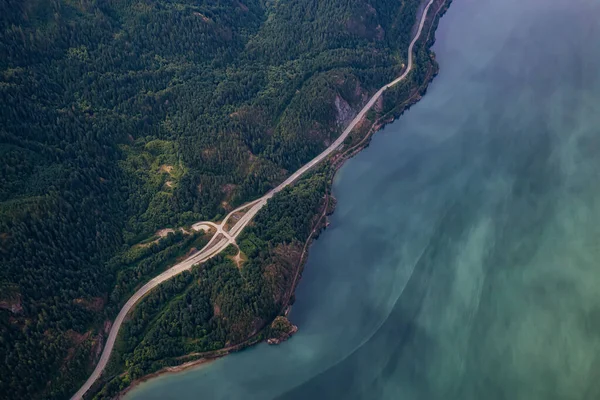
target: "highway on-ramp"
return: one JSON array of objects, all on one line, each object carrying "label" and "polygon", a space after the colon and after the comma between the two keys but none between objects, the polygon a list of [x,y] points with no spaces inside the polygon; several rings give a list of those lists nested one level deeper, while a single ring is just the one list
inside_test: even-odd
[{"label": "highway on-ramp", "polygon": [[[419,39],[428,14],[428,10],[435,0],[430,0],[424,10],[416,33],[408,48],[408,63],[402,75],[378,90],[350,123],[339,137],[325,150],[291,175],[283,182],[262,197],[238,208],[229,213],[220,224],[209,222],[199,222],[193,226],[209,225],[216,228],[216,232],[209,242],[203,249],[165,271],[142,286],[123,306],[113,323],[101,356],[93,372],[84,384],[70,400],[80,400],[101,375],[108,362],[114,346],[117,335],[126,316],[138,301],[154,288],[184,271],[189,270],[195,265],[203,262],[215,256],[231,244],[235,244],[236,238],[259,211],[274,195],[288,186],[313,167],[318,164],[339,148],[350,133],[363,118],[381,96],[385,90],[404,80],[413,68],[413,52],[415,44]],[[226,223],[232,214],[248,209],[229,231],[225,230]]]}]

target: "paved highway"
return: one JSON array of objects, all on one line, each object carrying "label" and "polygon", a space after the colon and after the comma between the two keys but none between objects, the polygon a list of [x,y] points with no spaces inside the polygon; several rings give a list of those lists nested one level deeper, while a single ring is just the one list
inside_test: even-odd
[{"label": "paved highway", "polygon": [[[260,198],[230,212],[219,225],[212,222],[199,222],[193,226],[208,225],[216,228],[216,232],[207,245],[200,251],[172,267],[151,280],[139,289],[124,305],[112,325],[110,332],[99,361],[94,371],[82,387],[73,396],[70,400],[80,400],[101,375],[109,360],[119,330],[126,316],[138,301],[154,288],[163,282],[187,270],[191,269],[193,265],[206,261],[222,251],[230,244],[235,244],[235,239],[271,197],[292,183],[339,148],[350,133],[381,96],[385,90],[404,80],[413,68],[413,53],[414,45],[420,37],[429,9],[435,0],[430,0],[424,10],[415,36],[409,46],[408,53],[408,64],[403,74],[377,91],[369,101],[351,122],[340,136],[323,152],[295,172],[279,185]],[[226,222],[233,214],[244,210],[248,209],[245,213],[228,232],[225,230]]]}]

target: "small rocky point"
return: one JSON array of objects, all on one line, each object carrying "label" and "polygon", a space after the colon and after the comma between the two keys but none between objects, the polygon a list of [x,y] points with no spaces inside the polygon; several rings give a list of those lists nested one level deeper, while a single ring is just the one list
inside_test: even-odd
[{"label": "small rocky point", "polygon": [[266,342],[271,345],[275,345],[280,343],[288,339],[298,331],[298,327],[292,324],[286,317],[282,316],[278,316],[272,323],[269,328],[269,337]]}]

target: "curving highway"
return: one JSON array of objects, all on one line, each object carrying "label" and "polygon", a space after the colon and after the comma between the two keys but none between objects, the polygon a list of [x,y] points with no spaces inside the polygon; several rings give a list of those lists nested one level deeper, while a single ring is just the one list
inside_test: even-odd
[{"label": "curving highway", "polygon": [[[235,239],[271,197],[295,181],[306,172],[326,158],[341,146],[350,133],[381,96],[385,90],[404,80],[413,68],[413,52],[415,44],[420,37],[430,7],[436,0],[430,0],[424,10],[416,33],[408,48],[408,63],[403,75],[379,89],[346,128],[340,136],[325,150],[290,176],[286,180],[259,199],[244,205],[230,212],[220,224],[205,221],[196,223],[193,227],[198,227],[202,225],[208,225],[216,228],[216,232],[207,245],[200,251],[162,273],[148,282],[137,291],[124,305],[113,323],[101,356],[93,372],[85,383],[70,400],[80,400],[101,375],[109,360],[119,330],[126,316],[138,301],[154,288],[163,282],[211,258],[222,251],[230,244],[236,245]],[[232,214],[248,209],[229,231],[225,230],[226,223]]]}]

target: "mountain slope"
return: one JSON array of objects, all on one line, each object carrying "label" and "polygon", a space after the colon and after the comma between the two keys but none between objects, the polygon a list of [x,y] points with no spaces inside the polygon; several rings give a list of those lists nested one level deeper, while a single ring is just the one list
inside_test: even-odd
[{"label": "mountain slope", "polygon": [[119,0],[9,0],[0,4],[0,279],[0,352],[6,355],[0,364],[0,393],[7,398],[65,398],[87,377],[104,328],[128,293],[196,240],[178,232],[166,241],[143,248],[136,244],[161,228],[181,226],[202,219],[210,219],[268,190],[330,143],[371,92],[400,73],[419,1],[380,0],[198,1]]}]

